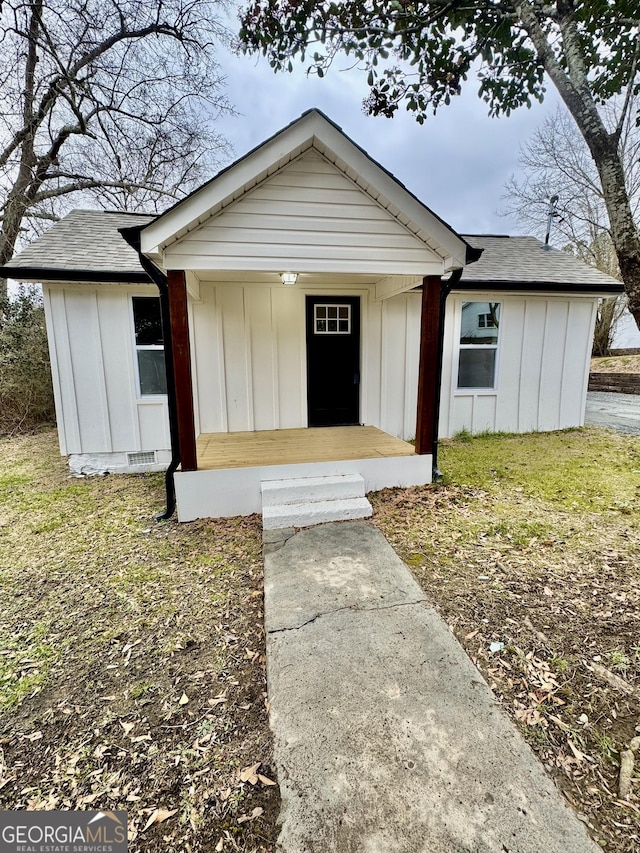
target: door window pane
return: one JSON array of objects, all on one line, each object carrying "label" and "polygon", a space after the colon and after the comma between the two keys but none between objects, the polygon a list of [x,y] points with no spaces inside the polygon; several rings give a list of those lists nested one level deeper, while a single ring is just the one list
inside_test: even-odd
[{"label": "door window pane", "polygon": [[315,334],[351,334],[351,305],[324,304],[326,305],[314,305],[314,324],[313,328]]}]

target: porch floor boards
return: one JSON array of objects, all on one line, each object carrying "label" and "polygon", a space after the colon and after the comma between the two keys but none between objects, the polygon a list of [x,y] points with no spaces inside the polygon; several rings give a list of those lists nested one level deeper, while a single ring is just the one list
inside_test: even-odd
[{"label": "porch floor boards", "polygon": [[413,456],[415,451],[412,445],[371,426],[348,426],[340,427],[285,429],[281,430],[225,433],[201,433],[197,439],[197,467],[204,470],[320,462],[332,462],[344,460]]}]

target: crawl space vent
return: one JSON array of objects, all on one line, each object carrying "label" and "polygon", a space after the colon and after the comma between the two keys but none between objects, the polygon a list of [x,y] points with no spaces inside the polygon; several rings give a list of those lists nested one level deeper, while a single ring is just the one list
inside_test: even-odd
[{"label": "crawl space vent", "polygon": [[151,451],[147,452],[136,452],[127,454],[128,460],[128,464],[132,466],[146,464],[153,464],[156,462],[155,451]]}]

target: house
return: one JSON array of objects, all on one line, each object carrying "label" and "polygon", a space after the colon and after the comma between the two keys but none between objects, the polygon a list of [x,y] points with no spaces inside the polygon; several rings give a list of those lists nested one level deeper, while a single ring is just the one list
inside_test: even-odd
[{"label": "house", "polygon": [[617,281],[529,237],[459,235],[320,112],[312,109],[160,216],[74,210],[0,270],[11,278],[43,284],[61,450],[75,473],[167,469],[168,513],[176,496],[179,520],[256,512],[262,508],[262,492],[288,478],[363,478],[364,490],[429,483],[437,460],[437,439],[457,432],[554,430],[583,424],[591,338],[599,298],[622,290]]}]

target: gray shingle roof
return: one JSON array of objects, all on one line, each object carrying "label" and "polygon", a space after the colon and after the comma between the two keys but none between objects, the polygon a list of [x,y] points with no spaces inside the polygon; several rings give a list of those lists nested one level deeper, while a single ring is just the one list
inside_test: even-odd
[{"label": "gray shingle roof", "polygon": [[601,287],[608,289],[615,286],[622,292],[622,285],[615,279],[586,264],[568,253],[553,248],[545,249],[543,243],[534,237],[524,236],[462,235],[465,240],[476,248],[485,248],[481,258],[464,269],[461,280],[461,285],[465,283],[500,283],[539,284],[546,283],[584,285],[594,288]]},{"label": "gray shingle roof", "polygon": [[[16,278],[21,278],[20,272],[28,270],[31,278],[38,280],[37,270],[47,271],[49,280],[70,280],[72,273],[91,273],[92,280],[110,281],[110,274],[124,280],[131,275],[135,281],[146,279],[136,252],[124,239],[117,229],[146,224],[155,219],[153,215],[84,210],[74,210],[11,260],[4,269],[9,276],[13,270]],[[512,284],[543,290],[545,284],[581,287],[597,291],[622,291],[622,286],[613,278],[587,265],[575,257],[556,249],[545,250],[542,243],[533,237],[482,235],[461,235],[472,247],[484,249],[481,259],[465,267],[459,286],[480,286],[484,283],[504,286]]]},{"label": "gray shingle roof", "polygon": [[6,271],[15,270],[18,278],[21,268],[68,271],[90,271],[97,273],[110,273],[142,275],[142,270],[137,253],[123,238],[117,229],[146,224],[156,218],[150,215],[86,210],[73,210],[11,260],[5,267]]}]

